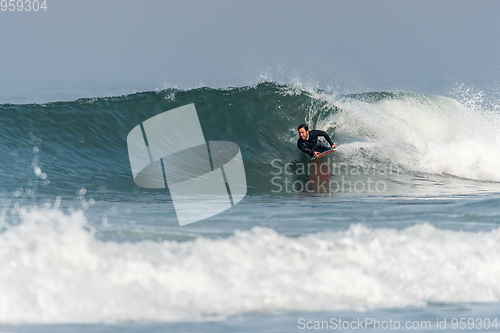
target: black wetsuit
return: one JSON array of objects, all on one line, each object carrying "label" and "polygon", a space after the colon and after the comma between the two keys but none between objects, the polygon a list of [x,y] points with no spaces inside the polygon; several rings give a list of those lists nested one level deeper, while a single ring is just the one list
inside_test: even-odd
[{"label": "black wetsuit", "polygon": [[[300,150],[306,153],[311,157],[315,156],[314,155],[313,151],[322,152],[329,150],[333,144],[332,140],[330,138],[326,132],[319,130],[311,130],[309,133],[309,140],[304,140],[301,138],[298,139],[297,145]],[[318,136],[323,136],[327,140],[330,145],[328,148],[323,142],[318,139]]]}]

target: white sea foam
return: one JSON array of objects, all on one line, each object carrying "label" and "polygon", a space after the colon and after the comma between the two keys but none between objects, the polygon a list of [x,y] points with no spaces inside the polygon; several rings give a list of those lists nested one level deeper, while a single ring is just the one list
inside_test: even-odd
[{"label": "white sea foam", "polygon": [[341,108],[342,112],[334,114],[322,120],[317,126],[324,129],[334,122],[337,126],[337,137],[344,138],[348,143],[339,148],[339,152],[352,159],[368,157],[399,164],[410,170],[438,174],[446,174],[475,180],[500,181],[500,123],[500,114],[494,111],[482,110],[446,97],[433,96],[429,97],[421,95],[410,94],[394,98],[384,98],[377,102],[365,102],[354,99],[340,99],[317,96],[324,99],[331,99],[333,104]]},{"label": "white sea foam", "polygon": [[423,306],[429,302],[499,302],[500,295],[500,229],[476,233],[441,230],[427,224],[417,225],[402,230],[388,229],[371,229],[361,225],[352,225],[347,231],[312,234],[297,238],[281,235],[270,229],[258,227],[221,239],[199,238],[193,241],[179,243],[174,241],[126,243],[106,242],[96,239],[88,227],[84,213],[79,210],[68,215],[56,209],[21,209],[17,214],[21,222],[4,230],[0,235],[0,323],[39,323],[197,320],[213,316],[225,316],[249,312],[362,310],[366,309],[414,306]]}]

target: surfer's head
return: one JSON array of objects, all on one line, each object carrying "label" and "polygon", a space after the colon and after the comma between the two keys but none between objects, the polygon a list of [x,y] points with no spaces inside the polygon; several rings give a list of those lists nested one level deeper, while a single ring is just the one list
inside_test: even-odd
[{"label": "surfer's head", "polygon": [[309,135],[309,130],[307,125],[306,124],[302,124],[298,127],[298,131],[300,136],[303,140],[307,140]]}]

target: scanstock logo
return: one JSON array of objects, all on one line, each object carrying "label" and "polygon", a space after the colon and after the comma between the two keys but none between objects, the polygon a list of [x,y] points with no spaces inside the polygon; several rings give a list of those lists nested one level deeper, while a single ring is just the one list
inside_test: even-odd
[{"label": "scanstock logo", "polygon": [[136,126],[128,135],[127,140],[130,163],[134,180],[137,185],[146,188],[168,188],[170,192],[180,226],[208,218],[224,211],[241,201],[247,193],[246,179],[242,157],[239,147],[234,142],[220,141],[210,141],[206,143],[194,104],[189,104],[157,115]]}]

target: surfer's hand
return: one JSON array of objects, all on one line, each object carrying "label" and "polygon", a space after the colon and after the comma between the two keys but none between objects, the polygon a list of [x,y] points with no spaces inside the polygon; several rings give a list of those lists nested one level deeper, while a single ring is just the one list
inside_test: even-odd
[{"label": "surfer's hand", "polygon": [[313,157],[316,158],[318,157],[318,152],[314,151],[313,152]]},{"label": "surfer's hand", "polygon": [[334,148],[338,148],[337,147],[334,143],[332,146],[332,150]]}]

